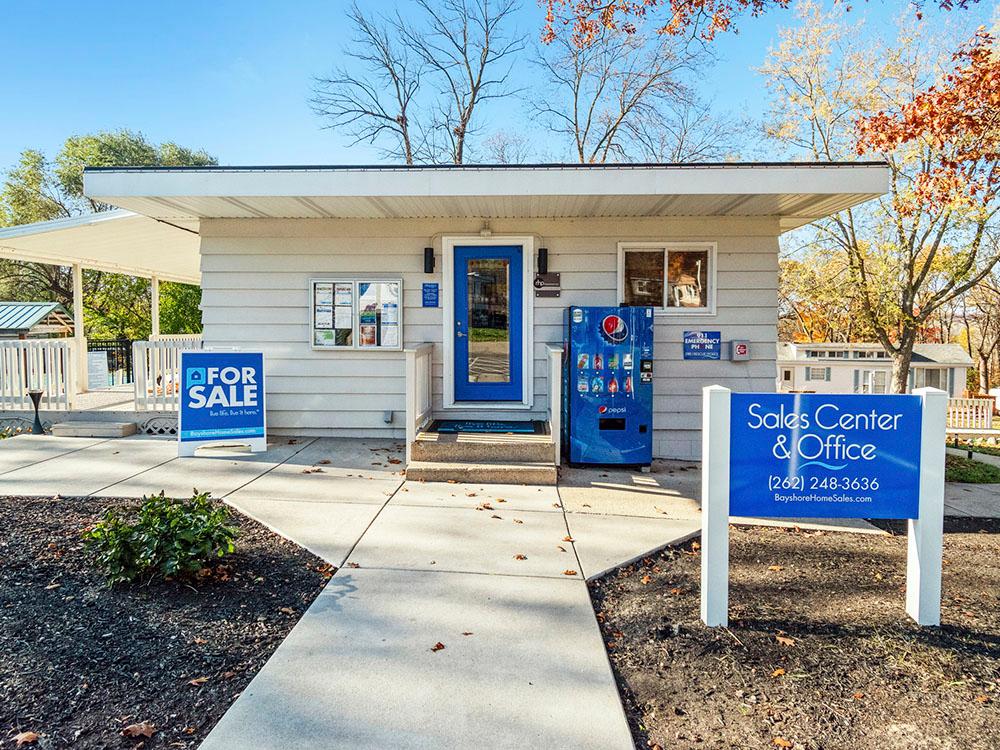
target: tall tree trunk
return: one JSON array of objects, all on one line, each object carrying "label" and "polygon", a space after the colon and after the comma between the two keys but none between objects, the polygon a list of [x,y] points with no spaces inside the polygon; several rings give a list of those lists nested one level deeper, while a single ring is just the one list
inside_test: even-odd
[{"label": "tall tree trunk", "polygon": [[916,339],[916,329],[903,328],[897,348],[892,353],[892,372],[890,392],[897,394],[905,394],[908,389],[910,368],[913,350]]}]

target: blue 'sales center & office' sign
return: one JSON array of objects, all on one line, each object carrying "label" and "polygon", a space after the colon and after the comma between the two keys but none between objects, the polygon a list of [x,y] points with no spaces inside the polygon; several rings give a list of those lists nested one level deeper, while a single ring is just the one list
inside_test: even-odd
[{"label": "blue 'sales center & office' sign", "polygon": [[917,396],[903,395],[731,394],[730,447],[730,515],[803,518],[916,518],[918,512],[921,422],[921,399]]}]

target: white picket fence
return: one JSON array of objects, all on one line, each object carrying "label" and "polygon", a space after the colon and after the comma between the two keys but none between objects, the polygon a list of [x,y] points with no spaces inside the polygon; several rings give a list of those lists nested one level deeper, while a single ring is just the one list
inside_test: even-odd
[{"label": "white picket fence", "polygon": [[138,341],[133,343],[133,357],[135,404],[137,411],[178,411],[180,376],[179,378],[180,350],[202,349],[202,341],[200,336],[162,336],[150,341]]},{"label": "white picket fence", "polygon": [[993,408],[995,403],[994,399],[959,399],[953,398],[948,400],[947,415],[947,428],[957,429],[987,430],[992,428]]},{"label": "white picket fence", "polygon": [[40,408],[50,410],[68,410],[73,407],[76,388],[75,380],[74,351],[75,341],[71,339],[0,340],[0,409],[18,410],[33,409],[28,390],[43,390]]}]

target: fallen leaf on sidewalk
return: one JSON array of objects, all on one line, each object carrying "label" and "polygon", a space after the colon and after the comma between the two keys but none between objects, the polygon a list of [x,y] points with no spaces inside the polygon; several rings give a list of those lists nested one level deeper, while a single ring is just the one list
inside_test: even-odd
[{"label": "fallen leaf on sidewalk", "polygon": [[513,556],[515,560],[526,560],[528,556],[518,553],[520,554],[516,554]]},{"label": "fallen leaf on sidewalk", "polygon": [[562,541],[568,542],[572,542],[575,540],[569,535],[568,535],[564,537]]},{"label": "fallen leaf on sidewalk", "polygon": [[348,562],[347,565],[348,568],[360,568],[360,564],[359,564],[355,562]]},{"label": "fallen leaf on sidewalk", "polygon": [[792,638],[780,635],[775,635],[775,640],[779,643],[786,646],[795,646],[796,640]]},{"label": "fallen leaf on sidewalk", "polygon": [[445,645],[441,642],[437,642],[430,650],[433,652],[436,652],[445,649]]},{"label": "fallen leaf on sidewalk", "polygon": [[556,545],[557,549],[562,552],[567,552],[566,548],[560,545]]},{"label": "fallen leaf on sidewalk", "polygon": [[569,569],[563,571],[563,575],[569,576],[573,576],[577,575],[577,571]]},{"label": "fallen leaf on sidewalk", "polygon": [[523,521],[519,519],[513,519],[513,522],[517,524],[523,524]]},{"label": "fallen leaf on sidewalk", "polygon": [[473,632],[469,631],[465,631],[467,632],[462,632],[462,635],[465,636],[469,636],[473,635]]},{"label": "fallen leaf on sidewalk", "polygon": [[145,722],[134,723],[127,726],[122,730],[121,734],[127,737],[136,737],[143,736],[149,738],[154,734],[156,730],[154,725],[149,722]]},{"label": "fallen leaf on sidewalk", "polygon": [[34,744],[40,738],[39,734],[32,731],[25,731],[16,735],[11,739],[16,743],[16,747],[20,747],[26,744]]}]

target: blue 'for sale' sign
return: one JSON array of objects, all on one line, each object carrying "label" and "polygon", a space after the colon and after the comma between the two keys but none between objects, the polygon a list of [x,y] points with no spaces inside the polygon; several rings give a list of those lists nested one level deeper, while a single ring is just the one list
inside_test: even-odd
[{"label": "blue 'for sale' sign", "polygon": [[181,442],[207,442],[231,439],[265,438],[264,367],[262,353],[189,350],[181,352],[180,379],[179,438]]},{"label": "blue 'for sale' sign", "polygon": [[921,399],[911,395],[731,394],[730,443],[730,514],[741,516],[809,518],[917,518],[918,503],[921,439]]}]

